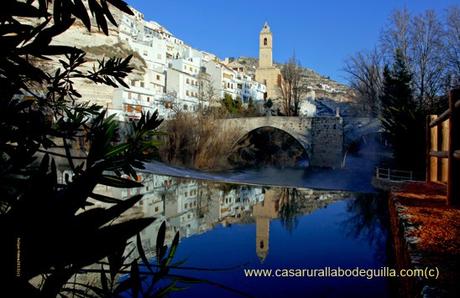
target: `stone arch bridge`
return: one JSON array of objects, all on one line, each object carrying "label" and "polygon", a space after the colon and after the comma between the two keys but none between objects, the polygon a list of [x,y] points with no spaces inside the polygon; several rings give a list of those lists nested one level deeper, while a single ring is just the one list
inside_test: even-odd
[{"label": "stone arch bridge", "polygon": [[341,117],[290,117],[268,116],[266,117],[257,117],[237,118],[223,119],[219,120],[218,129],[222,132],[228,130],[239,131],[239,140],[252,131],[264,127],[272,127],[280,130],[294,137],[304,149],[310,160],[311,166],[339,168],[341,166],[343,154],[343,121]]}]

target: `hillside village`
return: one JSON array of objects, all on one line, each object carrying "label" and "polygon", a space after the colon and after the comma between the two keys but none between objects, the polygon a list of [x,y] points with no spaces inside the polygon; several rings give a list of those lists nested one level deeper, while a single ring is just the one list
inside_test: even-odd
[{"label": "hillside village", "polygon": [[[108,86],[95,86],[81,81],[80,88],[83,100],[89,100],[108,109],[108,114],[116,114],[119,121],[133,121],[140,118],[142,112],[152,112],[158,109],[159,115],[166,119],[171,119],[177,111],[194,112],[207,107],[219,107],[221,99],[228,93],[235,100],[241,100],[243,105],[247,105],[251,100],[260,110],[267,99],[267,86],[255,79],[258,60],[254,58],[222,59],[211,53],[193,48],[157,22],[146,20],[141,12],[133,9],[133,17],[115,9],[113,13],[119,27],[109,25],[109,36],[104,35],[96,26],[89,33],[79,21],[67,32],[53,41],[57,44],[66,44],[77,45],[87,52],[86,60],[95,61],[104,57],[125,57],[133,54],[131,63],[135,70],[128,77],[129,89],[121,87],[116,89]],[[305,96],[310,102],[316,98],[325,98],[338,102],[349,102],[353,100],[352,91],[346,86],[323,77],[309,69],[304,69],[304,80],[308,86],[309,93]],[[280,69],[279,63],[274,66]]]},{"label": "hillside village", "polygon": [[[353,102],[356,96],[351,88],[345,85],[335,81],[325,76],[323,76],[311,69],[304,67],[303,68],[302,84],[307,86],[308,89],[314,93],[309,96],[316,98],[325,98],[334,100],[338,102]],[[231,57],[229,58],[225,58],[224,63],[228,64],[233,69],[237,68],[242,69],[250,75],[255,77],[255,72],[258,66],[258,59],[251,57]],[[282,68],[282,63],[274,63],[278,68]]]}]

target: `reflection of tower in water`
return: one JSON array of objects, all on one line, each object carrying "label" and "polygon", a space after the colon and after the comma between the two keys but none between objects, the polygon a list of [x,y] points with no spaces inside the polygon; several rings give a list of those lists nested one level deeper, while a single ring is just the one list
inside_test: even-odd
[{"label": "reflection of tower in water", "polygon": [[256,252],[262,264],[268,255],[269,246],[270,220],[276,218],[278,215],[279,207],[279,195],[277,191],[273,189],[274,190],[266,190],[265,197],[264,201],[258,203],[254,206],[253,211],[253,215],[256,221]]}]

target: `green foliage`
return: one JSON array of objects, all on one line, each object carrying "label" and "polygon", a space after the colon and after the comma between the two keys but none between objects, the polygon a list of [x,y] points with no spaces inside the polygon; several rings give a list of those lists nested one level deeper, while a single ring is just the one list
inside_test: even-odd
[{"label": "green foliage", "polygon": [[[136,241],[137,257],[133,257],[134,251],[132,250],[128,255],[124,255],[122,250],[117,251],[108,257],[108,262],[98,262],[100,269],[83,269],[82,272],[87,273],[97,273],[100,275],[101,287],[74,282],[69,282],[61,293],[81,293],[83,297],[124,297],[128,294],[132,297],[164,297],[170,292],[182,290],[177,284],[178,277],[171,278],[170,273],[171,268],[178,269],[181,263],[172,263],[179,243],[179,232],[176,233],[170,248],[164,243],[166,230],[166,223],[163,221],[158,232],[156,245],[157,249],[156,260],[156,264],[149,261],[143,247],[140,234],[137,234]],[[117,282],[118,274],[125,274],[128,276],[120,282]],[[128,262],[128,258],[134,259]],[[193,282],[200,282],[199,279]]]},{"label": "green foliage", "polygon": [[241,112],[242,110],[242,103],[240,98],[238,98],[234,100],[230,94],[226,93],[225,92],[224,97],[222,100],[222,103],[225,109],[231,114],[237,114]]},{"label": "green foliage", "polygon": [[252,98],[249,98],[247,107],[246,108],[243,106],[242,99],[238,97],[234,100],[230,94],[226,93],[225,93],[221,103],[222,103],[223,108],[231,115],[236,116],[243,116],[247,117],[256,116],[257,114],[256,108],[254,102]]},{"label": "green foliage", "polygon": [[413,98],[413,93],[411,86],[412,76],[400,51],[396,51],[395,61],[391,69],[386,65],[384,72],[383,92],[380,99],[382,104],[381,117],[382,124],[389,140],[394,150],[394,155],[398,165],[403,168],[414,169],[423,169],[424,135],[424,119],[422,110],[416,104]]},{"label": "green foliage", "polygon": [[[18,297],[56,297],[67,292],[80,297],[112,297],[130,289],[133,293],[142,292],[140,284],[145,275],[137,269],[137,258],[131,265],[131,275],[128,281],[112,287],[117,274],[123,269],[124,252],[127,241],[153,222],[154,218],[135,219],[114,223],[118,216],[140,201],[143,196],[135,196],[123,201],[93,192],[97,184],[120,188],[131,188],[143,186],[137,182],[136,168],[140,168],[156,154],[154,137],[159,124],[158,113],[144,114],[138,122],[131,123],[129,136],[126,142],[119,142],[119,127],[113,116],[108,117],[100,106],[79,101],[81,95],[74,87],[74,79],[117,87],[127,85],[123,80],[132,69],[129,65],[131,57],[102,59],[91,67],[86,67],[85,52],[74,47],[51,45],[52,38],[66,31],[79,18],[89,30],[91,26],[90,18],[82,0],[26,1],[7,0],[0,18],[0,87],[2,91],[0,105],[0,231],[2,239],[0,255],[0,275],[5,293],[14,293]],[[88,289],[69,287],[69,279],[87,266],[99,262],[106,257],[109,261],[112,285],[109,287],[104,265],[101,269],[101,289],[84,285]],[[117,24],[107,7],[108,3],[127,13],[132,14],[125,2],[120,0],[88,0],[89,8],[101,30],[108,34],[108,21]],[[74,175],[65,181],[59,179],[56,158],[64,159]],[[171,261],[178,242],[178,234],[168,255],[162,250],[160,260],[169,259],[161,264],[164,273]],[[54,72],[48,74],[39,64],[52,58],[59,63]],[[37,287],[30,284],[29,279],[42,276],[43,283]],[[88,153],[82,154],[82,145]],[[95,295],[88,295],[89,288]],[[163,294],[175,288],[167,288]],[[105,204],[95,204],[96,200]]]},{"label": "green foliage", "polygon": [[[140,218],[121,221],[118,217],[142,199],[140,195],[123,200],[94,192],[97,184],[118,188],[135,188],[143,185],[137,181],[136,168],[143,168],[143,162],[151,160],[157,153],[157,129],[161,122],[157,113],[142,115],[139,121],[130,124],[127,140],[120,142],[120,125],[99,106],[80,101],[81,95],[74,87],[74,79],[116,87],[128,87],[124,80],[132,69],[129,65],[131,57],[102,59],[91,67],[85,59],[85,52],[73,47],[52,45],[52,39],[66,31],[78,18],[90,31],[91,21],[82,0],[45,0],[31,1],[6,0],[0,19],[0,98],[0,236],[2,240],[0,247],[0,276],[3,293],[14,293],[15,297],[119,297],[129,293],[134,297],[162,297],[180,289],[175,283],[194,283],[202,281],[170,273],[170,268],[180,269],[180,263],[172,263],[179,241],[177,232],[170,248],[164,245],[166,224],[161,225],[157,241],[157,265],[149,264],[142,247],[140,237],[137,238],[138,256],[127,262],[133,252],[125,252],[128,241],[153,222],[156,218]],[[107,34],[108,23],[117,24],[108,8],[109,3],[126,13],[133,14],[123,0],[87,0],[89,11],[95,17],[98,27]],[[88,272],[100,273],[100,285],[83,284],[71,277]],[[59,179],[58,161],[72,171],[72,178]],[[41,66],[42,62],[57,61],[56,69],[49,73]],[[129,278],[119,281],[119,274],[129,274]]]}]

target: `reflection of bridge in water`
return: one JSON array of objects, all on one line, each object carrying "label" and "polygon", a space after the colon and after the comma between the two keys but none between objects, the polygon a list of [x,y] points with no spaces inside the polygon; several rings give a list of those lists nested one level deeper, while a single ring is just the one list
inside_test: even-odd
[{"label": "reflection of bridge in water", "polygon": [[343,123],[341,117],[287,117],[271,116],[269,117],[259,117],[237,118],[223,119],[219,120],[219,129],[218,133],[225,131],[238,131],[240,134],[239,140],[252,131],[265,127],[271,127],[282,131],[291,136],[301,145],[308,157],[312,166],[339,168],[341,164],[343,148]]}]

